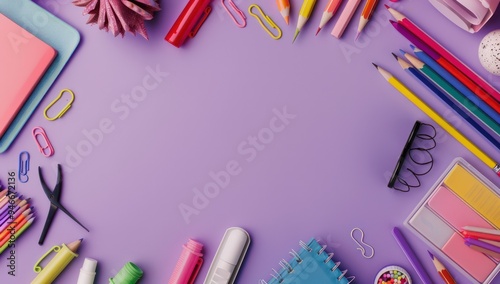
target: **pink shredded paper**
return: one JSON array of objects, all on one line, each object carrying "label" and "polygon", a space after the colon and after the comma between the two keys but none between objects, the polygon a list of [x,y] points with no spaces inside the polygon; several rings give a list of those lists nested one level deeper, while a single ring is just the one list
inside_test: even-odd
[{"label": "pink shredded paper", "polygon": [[144,24],[144,20],[151,20],[153,17],[153,13],[160,10],[160,7],[157,0],[74,0],[73,4],[80,7],[84,7],[83,15],[89,15],[87,23],[90,24],[97,24],[99,28],[110,32],[116,37],[119,33],[123,37],[126,31],[135,35],[136,32],[143,36],[146,40],[148,37],[147,32]]}]

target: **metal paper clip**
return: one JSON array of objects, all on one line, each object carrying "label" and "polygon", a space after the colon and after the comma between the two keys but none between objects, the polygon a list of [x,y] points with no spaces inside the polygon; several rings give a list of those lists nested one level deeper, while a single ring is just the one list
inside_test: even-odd
[{"label": "metal paper clip", "polygon": [[[29,179],[29,178],[27,174],[29,170],[30,164],[30,156],[29,152],[25,151],[22,151],[19,156],[19,166],[18,171],[19,181],[22,183],[26,183]],[[23,154],[25,157],[25,159],[23,159]]]},{"label": "metal paper clip", "polygon": [[193,29],[189,34],[190,39],[191,38],[194,38],[201,27],[210,14],[212,10],[211,6],[207,6],[204,11],[202,16],[199,20],[198,22]]},{"label": "metal paper clip", "polygon": [[[32,129],[32,134],[38,146],[40,151],[45,157],[49,157],[53,155],[54,154],[54,150],[52,145],[46,134],[46,133],[43,128],[39,127],[36,127]],[[42,146],[39,141],[37,137],[37,136],[41,136],[43,138],[42,142],[47,146]]]},{"label": "metal paper clip", "polygon": [[224,3],[224,0],[221,0],[221,3],[227,12],[231,17],[233,21],[238,27],[242,28],[246,26],[246,17],[242,11],[237,7],[235,3],[231,0],[228,1],[230,6],[231,6],[235,13],[237,13],[240,17],[243,23],[242,24],[238,23],[238,22],[234,16],[226,6]]},{"label": "metal paper clip", "polygon": [[[249,6],[248,10],[250,14],[251,15],[256,18],[262,27],[272,38],[276,40],[280,39],[282,35],[282,31],[281,30],[272,20],[268,15],[264,14],[264,13],[260,7],[256,4],[253,4]],[[259,10],[259,11],[264,18],[270,26],[278,31],[278,35],[275,36],[266,26],[258,15],[252,12],[252,8],[254,8],[254,7]]]},{"label": "metal paper clip", "polygon": [[[359,247],[356,249],[361,251],[363,257],[368,258],[372,258],[374,255],[374,248],[363,241],[364,235],[364,231],[359,228],[353,228],[351,232],[351,237],[354,241]],[[358,230],[361,232],[361,236],[360,240],[361,244],[358,242],[354,236],[354,232],[357,230]],[[365,246],[366,246],[370,248],[372,252],[371,255],[365,255],[366,251],[364,247]]]},{"label": "metal paper clip", "polygon": [[[47,120],[52,121],[57,119],[63,116],[71,106],[74,100],[75,96],[73,92],[71,90],[67,89],[63,89],[59,94],[44,110],[44,116]],[[48,117],[47,113],[50,108],[61,99],[64,93],[66,93],[66,92],[70,94],[70,99],[68,103],[64,107],[56,116],[52,117]]]}]

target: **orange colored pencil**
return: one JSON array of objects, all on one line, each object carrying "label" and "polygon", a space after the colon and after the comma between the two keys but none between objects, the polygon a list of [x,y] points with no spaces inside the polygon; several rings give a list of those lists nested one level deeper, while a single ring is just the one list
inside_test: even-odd
[{"label": "orange colored pencil", "polygon": [[370,19],[377,5],[378,1],[379,0],[367,0],[367,1],[363,9],[360,19],[357,32],[356,39],[357,39],[363,29]]},{"label": "orange colored pencil", "polygon": [[436,258],[434,256],[429,250],[428,252],[429,254],[437,271],[446,284],[453,284],[457,283],[455,281],[449,272],[440,261]]},{"label": "orange colored pencil", "polygon": [[279,11],[285,20],[285,21],[287,25],[289,24],[289,20],[290,6],[289,0],[276,0],[276,1]]},{"label": "orange colored pencil", "polygon": [[[13,223],[14,227],[14,234],[20,230],[27,222],[33,215],[34,214],[30,214],[25,216],[22,214],[17,218],[16,217],[16,221],[19,219],[19,222],[15,223]],[[0,247],[4,245],[9,239],[11,235],[11,231],[7,229],[5,229],[2,233],[2,235],[0,239]],[[22,218],[18,218],[22,216],[24,216]],[[27,211],[30,209],[26,210]]]}]

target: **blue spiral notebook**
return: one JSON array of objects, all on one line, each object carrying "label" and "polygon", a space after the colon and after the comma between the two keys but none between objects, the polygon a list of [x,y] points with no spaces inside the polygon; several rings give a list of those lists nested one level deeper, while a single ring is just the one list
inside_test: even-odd
[{"label": "blue spiral notebook", "polygon": [[297,253],[295,250],[290,251],[292,258],[288,261],[283,260],[279,262],[281,269],[277,271],[273,269],[274,273],[271,274],[272,278],[268,281],[261,280],[261,284],[297,283],[306,284],[346,284],[350,283],[354,280],[355,276],[347,276],[347,270],[341,270],[341,262],[334,260],[334,254],[326,251],[326,245],[319,244],[317,240],[313,238],[307,243],[299,241],[300,249]]}]

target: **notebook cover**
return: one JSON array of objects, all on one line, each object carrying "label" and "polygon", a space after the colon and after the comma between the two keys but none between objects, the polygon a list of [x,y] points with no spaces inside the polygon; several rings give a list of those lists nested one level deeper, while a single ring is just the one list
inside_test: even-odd
[{"label": "notebook cover", "polygon": [[55,57],[57,53],[53,48],[14,22],[4,15],[0,13],[0,60],[1,64],[0,73],[0,102],[0,137],[2,136],[12,121]]},{"label": "notebook cover", "polygon": [[[0,0],[0,12],[18,24],[29,22],[29,24],[22,26],[27,30],[52,47],[57,51],[57,55],[50,66],[32,92],[8,128],[4,135],[0,137],[0,153],[5,152],[17,136],[52,84],[58,76],[70,58],[80,41],[80,36],[77,30],[72,27],[36,4],[29,0]],[[31,23],[32,19],[43,19],[43,25],[38,25]]]},{"label": "notebook cover", "polygon": [[[279,272],[279,280],[273,277],[267,282],[268,284],[287,283],[305,283],[338,284],[348,284],[350,280],[349,280],[347,275],[344,275],[341,269],[339,260],[334,257],[327,260],[329,257],[329,253],[313,238],[306,244],[311,250],[311,252],[301,246],[298,254],[302,261],[297,261],[296,257],[292,257],[288,262],[293,272],[289,272],[288,269],[281,269]],[[336,268],[332,270],[336,266]]]}]

